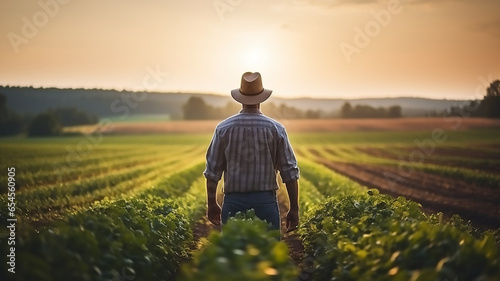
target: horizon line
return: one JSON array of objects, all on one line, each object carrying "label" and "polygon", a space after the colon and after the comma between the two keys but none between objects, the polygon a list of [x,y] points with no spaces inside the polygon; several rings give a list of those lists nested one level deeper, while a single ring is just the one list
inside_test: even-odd
[{"label": "horizon line", "polygon": [[[28,86],[12,85],[0,85],[0,87],[5,88],[26,88],[41,89],[45,90],[49,89],[66,90],[94,90],[107,91],[124,92],[137,93],[162,94],[170,94],[193,95],[207,95],[232,98],[230,95],[225,95],[221,93],[207,92],[179,91],[150,91],[146,90],[142,91],[136,91],[129,89],[103,88],[77,87],[68,87],[46,86],[36,86],[36,87],[32,85]],[[298,100],[302,99],[319,100],[358,100],[381,99],[421,99],[441,101],[445,100],[450,101],[478,101],[476,100],[469,99],[451,98],[435,98],[412,96],[383,97],[367,97],[345,98],[310,97],[306,96],[292,97],[283,97],[278,95],[270,98],[275,98],[285,100]]]}]

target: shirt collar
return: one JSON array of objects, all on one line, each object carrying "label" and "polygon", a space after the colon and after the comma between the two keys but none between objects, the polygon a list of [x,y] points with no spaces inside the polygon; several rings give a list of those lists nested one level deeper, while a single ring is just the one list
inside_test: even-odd
[{"label": "shirt collar", "polygon": [[243,109],[239,112],[242,113],[258,114],[261,114],[262,116],[262,112],[258,109]]}]

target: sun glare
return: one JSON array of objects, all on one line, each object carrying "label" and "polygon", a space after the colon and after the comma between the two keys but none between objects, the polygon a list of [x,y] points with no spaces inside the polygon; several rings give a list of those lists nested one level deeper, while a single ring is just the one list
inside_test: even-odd
[{"label": "sun glare", "polygon": [[266,68],[268,59],[266,51],[261,47],[256,47],[254,48],[250,48],[243,52],[242,53],[242,63],[245,68],[249,70],[256,71],[262,71]]}]

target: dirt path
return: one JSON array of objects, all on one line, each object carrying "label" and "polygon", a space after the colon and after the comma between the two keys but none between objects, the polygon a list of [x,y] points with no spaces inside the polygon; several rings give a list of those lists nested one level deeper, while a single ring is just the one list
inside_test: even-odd
[{"label": "dirt path", "polygon": [[322,159],[318,159],[318,161],[331,169],[348,177],[368,187],[375,188],[393,196],[402,196],[415,201],[421,203],[424,209],[436,212],[443,212],[445,215],[458,214],[464,218],[471,220],[473,224],[480,227],[493,228],[500,228],[500,194],[498,190],[474,186],[460,180],[433,175],[418,171],[414,171],[409,174],[403,175],[399,173],[397,167],[364,164],[340,163]]},{"label": "dirt path", "polygon": [[290,253],[290,257],[301,271],[299,275],[299,279],[297,280],[303,281],[307,281],[312,280],[313,275],[313,271],[310,264],[304,261],[304,247],[302,243],[302,239],[301,239],[299,234],[295,233],[285,234],[283,241],[288,245]]},{"label": "dirt path", "polygon": [[[283,236],[282,241],[288,245],[289,249],[289,256],[298,267],[302,268],[304,252],[304,248],[299,234],[296,233],[296,231],[289,233],[285,233],[285,215],[287,211],[287,203],[280,199],[280,209],[282,216],[282,230]],[[209,222],[205,215],[193,226],[193,233],[194,241],[192,251],[195,251],[200,249],[204,243],[203,238],[208,238],[211,231],[220,231],[220,227],[214,225]],[[305,271],[301,272],[299,280],[304,281],[312,280],[312,273]]]},{"label": "dirt path", "polygon": [[194,225],[193,230],[193,241],[195,242],[193,246],[193,250],[198,250],[201,248],[202,244],[202,238],[208,238],[210,232],[215,231],[220,231],[220,227],[214,225],[208,221],[207,217],[205,216],[204,216]]}]

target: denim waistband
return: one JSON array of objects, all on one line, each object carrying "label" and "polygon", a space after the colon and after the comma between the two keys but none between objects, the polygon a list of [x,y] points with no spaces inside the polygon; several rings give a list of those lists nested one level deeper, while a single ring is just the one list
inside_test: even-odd
[{"label": "denim waistband", "polygon": [[224,193],[225,196],[249,196],[272,195],[276,195],[277,190],[270,190],[266,191],[262,191],[246,192],[236,192]]},{"label": "denim waistband", "polygon": [[276,191],[272,190],[273,191],[253,192],[236,192],[225,194],[224,193],[223,204],[230,202],[236,204],[244,204],[248,209],[252,208],[257,205],[264,203],[268,203],[277,202],[277,198]]}]

